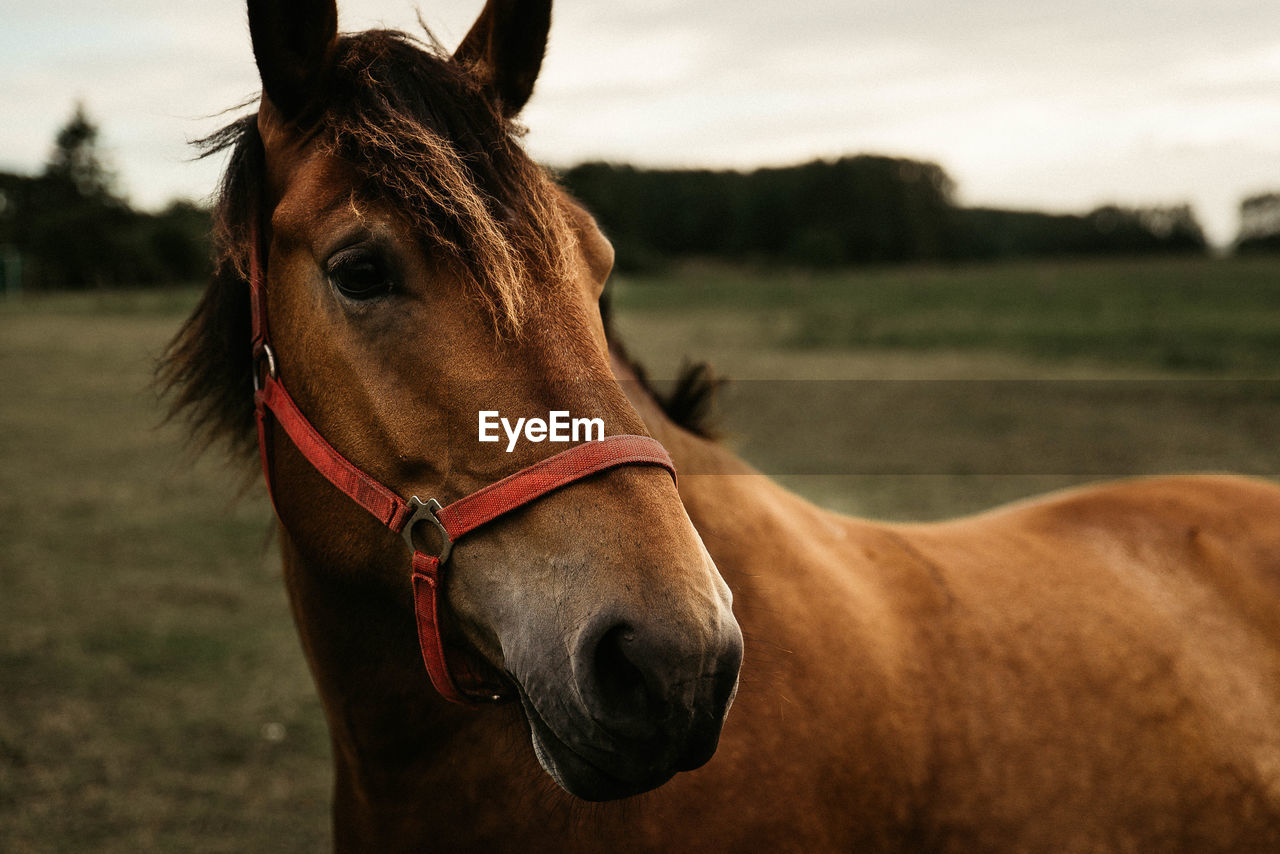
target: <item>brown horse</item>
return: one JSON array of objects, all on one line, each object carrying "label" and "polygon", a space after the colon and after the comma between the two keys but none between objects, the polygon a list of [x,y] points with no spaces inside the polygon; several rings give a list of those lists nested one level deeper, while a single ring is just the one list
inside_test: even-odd
[{"label": "brown horse", "polygon": [[[604,420],[608,433],[647,433],[663,443],[683,472],[678,493],[663,470],[625,465],[571,484],[501,518],[457,543],[444,578],[442,625],[451,655],[518,696],[521,702],[467,710],[438,697],[422,667],[404,542],[327,481],[281,429],[264,433],[290,602],[330,725],[335,766],[334,833],[339,851],[1280,851],[1280,488],[1227,476],[1147,480],[1076,491],[946,524],[890,525],[833,516],[787,493],[666,413],[607,334],[600,301],[613,253],[591,219],[516,146],[512,121],[530,95],[544,51],[550,2],[492,0],[453,56],[387,31],[338,36],[333,3],[250,0],[250,26],[264,93],[259,111],[211,140],[232,153],[217,214],[218,274],[166,357],[177,404],[213,435],[252,448],[255,373],[279,375],[312,425],[340,454],[394,492],[455,499],[550,454],[538,441],[505,446],[477,441],[481,410],[526,417],[561,410]],[[266,366],[251,357],[250,276],[262,259],[274,355]],[[726,719],[741,661],[741,687]]]}]

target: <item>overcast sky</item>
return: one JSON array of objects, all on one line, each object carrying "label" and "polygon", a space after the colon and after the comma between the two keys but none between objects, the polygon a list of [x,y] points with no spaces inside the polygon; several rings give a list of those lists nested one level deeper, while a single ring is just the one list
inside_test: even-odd
[{"label": "overcast sky", "polygon": [[[1213,239],[1224,243],[1235,233],[1240,197],[1280,187],[1280,2],[1273,0],[775,0],[561,0],[556,7],[547,62],[526,119],[530,152],[555,166],[598,157],[647,165],[754,167],[867,151],[937,160],[954,177],[963,203],[1082,211],[1108,201],[1130,204],[1192,202]],[[258,86],[241,2],[230,0],[45,0],[39,3],[0,0],[0,169],[35,172],[47,157],[53,136],[79,98],[97,121],[123,188],[136,203],[154,208],[175,196],[202,198],[213,188],[220,163],[191,164],[186,141],[213,130],[229,116],[216,114],[254,95]],[[482,5],[481,0],[364,0],[340,4],[340,25],[347,30],[383,25],[417,30],[417,8],[446,46],[456,46]]]}]

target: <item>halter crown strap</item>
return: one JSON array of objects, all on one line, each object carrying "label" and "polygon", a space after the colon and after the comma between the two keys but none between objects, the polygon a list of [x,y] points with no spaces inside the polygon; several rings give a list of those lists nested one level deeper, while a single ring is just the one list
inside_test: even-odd
[{"label": "halter crown strap", "polygon": [[[481,676],[463,665],[450,667],[439,626],[439,602],[443,580],[442,575],[454,542],[472,531],[555,490],[599,472],[626,465],[662,466],[676,479],[675,465],[662,445],[648,436],[618,435],[580,444],[533,464],[442,508],[436,501],[406,500],[356,466],[328,443],[303,414],[278,377],[275,356],[269,341],[260,239],[255,226],[252,234],[249,264],[256,417],[262,466],[269,493],[272,489],[268,412],[310,464],[327,480],[392,531],[403,534],[412,552],[412,579],[419,639],[424,663],[435,689],[446,699],[465,705],[506,699],[500,686],[486,685]],[[443,540],[438,555],[417,549],[413,541],[413,529],[423,520],[435,525]]]}]

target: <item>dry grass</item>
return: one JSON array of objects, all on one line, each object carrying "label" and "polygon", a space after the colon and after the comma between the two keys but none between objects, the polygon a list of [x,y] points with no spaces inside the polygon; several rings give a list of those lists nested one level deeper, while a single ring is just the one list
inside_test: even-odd
[{"label": "dry grass", "polygon": [[179,316],[172,309],[124,296],[104,313],[88,311],[80,298],[48,300],[0,315],[0,376],[5,377],[0,419],[0,658],[0,837],[4,851],[244,851],[272,849],[282,839],[304,852],[326,848],[329,775],[326,733],[289,617],[275,559],[266,545],[268,509],[259,497],[233,503],[238,478],[208,459],[192,464],[175,429],[158,428],[160,411],[147,387],[154,357]]},{"label": "dry grass", "polygon": [[[266,542],[270,510],[256,488],[237,503],[239,477],[207,458],[192,462],[175,427],[158,427],[161,411],[148,387],[154,358],[195,297],[184,293],[57,297],[0,307],[0,846],[5,852],[316,851],[328,848],[329,761],[324,723],[291,625],[273,549]],[[1280,408],[1272,383],[1186,385],[1187,370],[1161,364],[1111,338],[1095,352],[1062,357],[995,339],[989,346],[927,345],[830,347],[796,339],[797,319],[785,300],[804,302],[803,291],[755,276],[767,292],[726,297],[730,283],[688,287],[675,280],[621,288],[620,324],[633,350],[669,377],[684,352],[711,359],[740,381],[731,388],[725,410],[733,441],[757,464],[820,501],[851,512],[907,518],[941,517],[1106,474],[1216,467],[1277,472],[1274,436]],[[1263,320],[1272,309],[1252,267],[1241,275],[1249,300],[1220,299],[1212,328],[1231,328],[1223,312],[1236,310],[1240,327],[1262,331],[1193,369],[1198,376],[1259,375],[1260,353],[1239,348],[1269,341]],[[928,271],[926,285],[911,285],[909,271],[891,274],[904,288],[960,300]],[[893,298],[899,325],[912,326],[907,299]],[[1047,328],[1033,303],[1025,329]],[[1130,267],[1110,270],[1112,286],[1122,287]],[[1195,312],[1186,307],[1177,322],[1195,329]],[[962,289],[977,274],[967,273],[949,286]],[[1215,271],[1230,289],[1230,266]],[[974,380],[1037,381],[1004,385]]]}]

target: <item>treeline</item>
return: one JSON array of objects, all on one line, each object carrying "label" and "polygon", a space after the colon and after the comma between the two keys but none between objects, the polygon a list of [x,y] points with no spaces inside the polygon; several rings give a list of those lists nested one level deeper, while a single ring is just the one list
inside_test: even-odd
[{"label": "treeline", "polygon": [[17,289],[44,290],[164,285],[206,278],[210,268],[209,212],[189,202],[175,202],[157,214],[135,210],[114,188],[114,179],[97,150],[98,129],[79,106],[67,124],[60,130],[52,153],[41,175],[29,176],[0,172],[0,291]]},{"label": "treeline", "polygon": [[[1205,253],[1208,244],[1190,206],[1131,208],[1105,206],[1082,216],[958,206],[953,181],[938,164],[883,156],[861,155],[751,171],[659,170],[597,162],[572,167],[561,175],[567,187],[595,213],[616,248],[619,269],[649,269],[676,258],[703,257],[815,267],[921,261],[1063,256]],[[209,272],[209,211],[188,202],[176,202],[157,214],[134,210],[119,191],[98,150],[98,129],[79,106],[57,137],[44,171],[34,177],[0,172],[0,292],[22,287],[34,290],[160,285],[201,280]],[[1241,206],[1241,232],[1232,249],[1238,252],[1280,251],[1280,192],[1246,198]]]},{"label": "treeline", "polygon": [[954,237],[952,258],[990,258],[1097,255],[1132,255],[1206,252],[1207,241],[1191,208],[1186,205],[1165,207],[1127,208],[1106,205],[1084,215],[1059,214],[986,208],[960,208],[953,211]]},{"label": "treeline", "polygon": [[568,188],[592,210],[613,242],[622,266],[644,266],[660,258],[696,255],[751,259],[774,259],[790,263],[832,265],[865,262],[895,262],[942,255],[948,251],[951,230],[953,185],[940,167],[913,161],[867,156],[844,159],[833,164],[819,161],[792,168],[761,169],[753,172],[694,170],[644,170],[626,165],[587,162],[561,175]]},{"label": "treeline", "polygon": [[644,267],[659,259],[683,256],[707,256],[824,266],[948,259],[987,259],[1045,256],[1205,252],[1208,243],[1189,206],[1142,208],[1104,207],[1082,216],[956,206],[953,182],[938,164],[884,156],[862,155],[752,171],[650,170],[599,162],[581,164],[562,174],[566,185],[595,213],[614,242],[622,266]]}]

